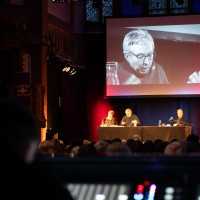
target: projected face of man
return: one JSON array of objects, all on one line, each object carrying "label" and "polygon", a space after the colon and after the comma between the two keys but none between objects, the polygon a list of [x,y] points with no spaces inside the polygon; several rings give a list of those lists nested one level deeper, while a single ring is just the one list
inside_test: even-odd
[{"label": "projected face of man", "polygon": [[135,44],[131,46],[129,46],[129,53],[126,54],[126,58],[129,63],[131,67],[132,68],[139,74],[144,75],[148,73],[151,68],[153,60],[153,55],[154,51],[153,47],[151,43],[147,43],[145,44]]}]

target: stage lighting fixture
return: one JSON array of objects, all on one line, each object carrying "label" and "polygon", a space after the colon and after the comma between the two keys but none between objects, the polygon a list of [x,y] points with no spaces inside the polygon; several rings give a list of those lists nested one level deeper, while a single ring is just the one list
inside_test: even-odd
[{"label": "stage lighting fixture", "polygon": [[72,67],[72,65],[68,63],[63,63],[62,67],[61,65],[62,72],[69,72]]},{"label": "stage lighting fixture", "polygon": [[69,75],[73,75],[76,74],[76,70],[75,69],[71,64],[67,63],[68,64],[61,65],[62,71],[63,72],[69,73]]},{"label": "stage lighting fixture", "polygon": [[67,67],[67,66],[63,68],[62,71],[65,72],[69,72],[70,71],[70,67]]},{"label": "stage lighting fixture", "polygon": [[70,69],[72,70],[68,73],[71,75],[77,74],[76,73],[76,71],[74,67],[73,69]]}]

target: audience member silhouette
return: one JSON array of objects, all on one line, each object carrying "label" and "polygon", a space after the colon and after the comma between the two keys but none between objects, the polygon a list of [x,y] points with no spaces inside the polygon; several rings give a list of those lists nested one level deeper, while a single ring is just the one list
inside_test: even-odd
[{"label": "audience member silhouette", "polygon": [[85,144],[81,145],[79,150],[78,151],[78,155],[76,156],[81,157],[86,157],[95,156],[96,154],[96,150],[92,144]]},{"label": "audience member silhouette", "polygon": [[154,152],[157,153],[163,153],[165,149],[165,147],[170,143],[168,142],[163,141],[160,139],[158,139],[154,141]]},{"label": "audience member silhouette", "polygon": [[127,141],[127,145],[131,150],[132,153],[141,152],[139,153],[143,152],[143,145],[141,141],[137,140],[135,141],[134,139],[130,139],[128,140]]},{"label": "audience member silhouette", "polygon": [[113,138],[115,139],[111,140],[111,143],[116,142],[121,142],[123,141],[119,138]]},{"label": "audience member silhouette", "polygon": [[45,172],[40,169],[31,163],[34,161],[35,153],[37,149],[38,143],[40,136],[40,129],[39,124],[35,116],[26,108],[13,102],[3,99],[5,100],[0,100],[0,108],[1,112],[0,119],[0,136],[2,141],[0,148],[2,153],[1,158],[1,173],[2,171],[1,180],[1,195],[7,199],[18,199],[22,200],[27,199],[35,199],[62,200],[64,199],[69,200],[73,200],[70,194],[58,180],[56,177],[51,174]]},{"label": "audience member silhouette", "polygon": [[69,145],[67,150],[70,152],[71,152],[71,150],[75,147],[83,145],[83,139],[77,138],[73,139],[73,140],[70,145]]},{"label": "audience member silhouette", "polygon": [[47,156],[54,157],[54,146],[52,142],[48,140],[46,140],[42,142],[41,141],[38,147],[38,149],[36,155],[39,156]]},{"label": "audience member silhouette", "polygon": [[65,156],[65,146],[62,140],[56,139],[54,138],[49,141],[53,144],[54,150],[55,157],[56,156]]},{"label": "audience member silhouette", "polygon": [[109,143],[105,141],[101,141],[97,142],[94,146],[98,155],[101,155],[105,153],[105,149],[106,149]]},{"label": "audience member silhouette", "polygon": [[128,145],[121,142],[112,142],[112,143],[108,145],[105,151],[105,152],[108,156],[117,155],[122,155],[127,156],[125,155],[130,155],[131,151],[131,150],[128,146]]},{"label": "audience member silhouette", "polygon": [[154,143],[150,140],[146,140],[143,145],[143,152],[146,153],[152,153],[154,149]]},{"label": "audience member silhouette", "polygon": [[171,155],[169,156],[174,155],[178,155],[182,153],[182,149],[181,145],[179,141],[174,141],[170,143],[165,147],[164,151],[164,155]]},{"label": "audience member silhouette", "polygon": [[141,141],[141,137],[137,134],[134,134],[136,135],[132,135],[134,136],[132,137],[134,141]]},{"label": "audience member silhouette", "polygon": [[193,152],[193,147],[191,142],[186,140],[181,140],[180,142],[182,150],[182,154],[183,153]]},{"label": "audience member silhouette", "polygon": [[199,136],[192,134],[187,137],[187,141],[195,142],[199,142]]}]

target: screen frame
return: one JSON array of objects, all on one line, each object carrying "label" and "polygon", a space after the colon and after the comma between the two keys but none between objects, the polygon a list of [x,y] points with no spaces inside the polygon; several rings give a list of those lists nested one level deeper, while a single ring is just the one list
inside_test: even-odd
[{"label": "screen frame", "polygon": [[[104,99],[118,99],[137,98],[182,98],[189,98],[200,97],[200,94],[163,94],[141,95],[128,95],[112,95],[114,96],[107,95],[106,73],[106,64],[108,60],[107,59],[107,29],[108,21],[110,20],[121,19],[126,20],[124,19],[130,20],[135,19],[139,20],[138,19],[144,20],[142,19],[152,19],[156,20],[165,19],[165,25],[164,23],[156,25],[153,26],[169,25],[177,25],[177,23],[178,21],[178,25],[191,24],[200,24],[200,23],[197,18],[197,15],[200,19],[200,13],[193,13],[195,14],[191,14],[165,15],[157,16],[159,15],[143,16],[145,15],[135,16],[115,17],[111,17],[109,16],[105,17],[105,56],[104,75]],[[169,24],[166,23],[168,18],[176,18],[177,21],[174,22],[174,24],[171,23]],[[183,22],[182,19],[183,17],[188,19],[188,20]],[[140,26],[145,26],[145,25],[134,24],[135,28],[137,25]],[[200,85],[199,83],[195,83],[199,85]],[[150,26],[149,24],[146,26]],[[195,20],[195,21],[192,20],[196,19]]]}]

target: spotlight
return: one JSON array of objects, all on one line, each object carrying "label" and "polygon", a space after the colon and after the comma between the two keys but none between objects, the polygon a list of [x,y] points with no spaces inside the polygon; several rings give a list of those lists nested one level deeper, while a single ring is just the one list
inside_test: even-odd
[{"label": "spotlight", "polygon": [[68,64],[65,64],[61,66],[62,72],[65,72],[70,74],[68,75],[72,75],[76,74],[76,70],[75,69],[71,64],[67,63]]},{"label": "spotlight", "polygon": [[69,72],[70,68],[71,67],[65,67],[61,70],[64,72]]},{"label": "spotlight", "polygon": [[62,67],[62,72],[69,72],[72,67],[72,65],[68,63],[66,64]]},{"label": "spotlight", "polygon": [[74,68],[68,73],[71,75],[72,75],[76,74],[76,70]]}]

